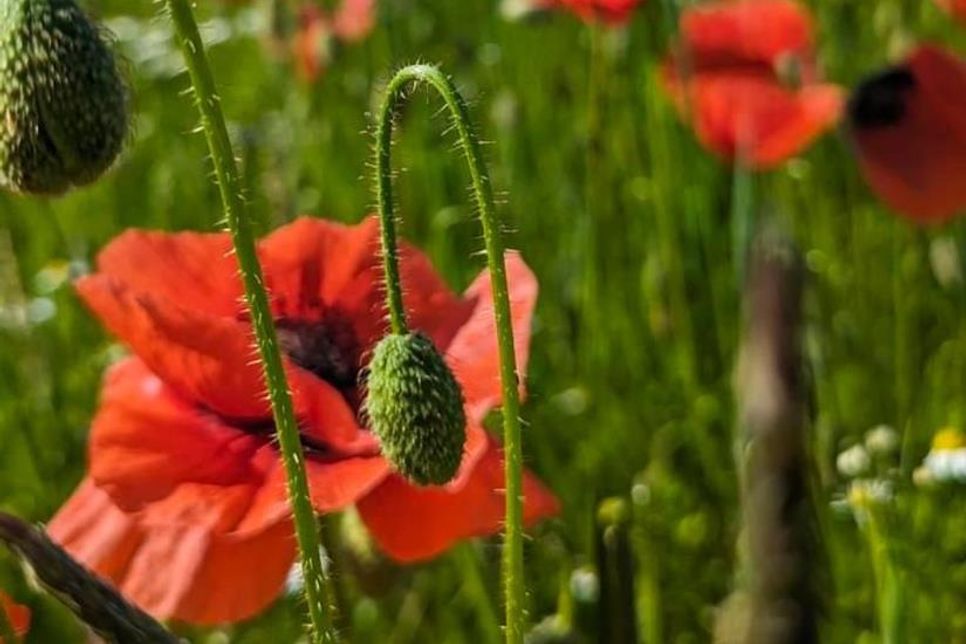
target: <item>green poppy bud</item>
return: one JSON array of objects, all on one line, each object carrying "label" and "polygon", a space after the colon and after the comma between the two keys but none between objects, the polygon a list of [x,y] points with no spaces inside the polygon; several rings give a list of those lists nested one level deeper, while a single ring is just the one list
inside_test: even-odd
[{"label": "green poppy bud", "polygon": [[0,187],[23,193],[59,194],[71,187],[90,183],[104,173],[120,152],[128,127],[127,92],[115,59],[99,30],[73,0],[1,0],[0,8]]},{"label": "green poppy bud", "polygon": [[371,428],[381,443],[383,453],[399,473],[418,485],[441,485],[451,480],[458,470],[463,454],[466,421],[461,388],[432,341],[420,333],[389,334],[376,345],[369,367],[365,411]]}]

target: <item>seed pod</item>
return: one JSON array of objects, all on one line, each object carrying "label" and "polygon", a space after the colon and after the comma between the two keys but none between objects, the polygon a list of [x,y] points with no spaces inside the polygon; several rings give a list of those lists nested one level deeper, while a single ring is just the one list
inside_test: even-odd
[{"label": "seed pod", "polygon": [[389,334],[376,345],[369,367],[365,411],[371,428],[380,441],[383,453],[399,473],[418,485],[442,485],[454,477],[462,460],[466,422],[461,388],[431,340],[419,333]]},{"label": "seed pod", "polygon": [[103,174],[116,158],[122,147],[128,128],[127,92],[112,51],[105,42],[99,30],[73,0],[3,0],[0,4],[0,177],[0,187],[22,193],[59,194],[72,187],[90,183]]}]

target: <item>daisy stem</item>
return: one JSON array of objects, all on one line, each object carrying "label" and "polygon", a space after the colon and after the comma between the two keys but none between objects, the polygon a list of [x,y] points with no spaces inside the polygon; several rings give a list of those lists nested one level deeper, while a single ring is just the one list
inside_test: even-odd
[{"label": "daisy stem", "polygon": [[483,233],[488,266],[492,282],[495,321],[498,341],[502,387],[505,463],[506,517],[502,575],[505,599],[506,640],[507,644],[522,644],[524,637],[525,624],[523,562],[522,446],[519,393],[511,314],[504,258],[504,245],[491,184],[478,139],[472,127],[466,105],[452,81],[436,67],[428,65],[412,65],[399,70],[389,83],[379,115],[376,148],[379,213],[381,223],[388,306],[393,330],[406,329],[395,244],[395,223],[392,192],[391,150],[393,121],[399,105],[408,95],[406,90],[414,84],[427,83],[439,93],[451,115],[468,166]]},{"label": "daisy stem", "polygon": [[237,259],[274,417],[279,447],[285,469],[296,534],[300,551],[305,593],[315,642],[332,643],[337,641],[331,625],[331,608],[322,560],[318,522],[311,504],[299,432],[288,387],[260,265],[257,258],[254,237],[241,192],[239,174],[214,81],[197,24],[187,0],[165,0],[186,62],[214,168],[227,222]]}]

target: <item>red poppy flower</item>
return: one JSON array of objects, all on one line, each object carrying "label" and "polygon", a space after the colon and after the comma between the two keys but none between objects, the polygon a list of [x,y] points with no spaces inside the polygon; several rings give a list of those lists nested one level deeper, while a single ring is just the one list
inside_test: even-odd
[{"label": "red poppy flower", "polygon": [[[7,618],[12,628],[15,635],[22,636],[26,634],[29,628],[30,620],[30,610],[26,607],[15,603],[5,594],[0,591],[0,609],[4,610]],[[3,644],[4,639],[0,636],[0,644]]]},{"label": "red poppy flower", "polygon": [[[89,476],[50,524],[50,534],[83,563],[114,583],[130,599],[157,617],[207,624],[234,621],[254,615],[280,594],[296,553],[282,466],[273,441],[273,427],[259,366],[253,358],[251,327],[239,302],[241,290],[227,234],[131,232],[120,236],[100,253],[97,273],[76,283],[82,299],[135,354],[115,365],[106,376],[100,408],[92,424]],[[461,298],[450,291],[435,273],[426,257],[408,246],[401,249],[401,268],[412,328],[423,331],[437,344],[463,388],[468,419],[466,453],[456,480],[442,487],[416,488],[391,471],[374,437],[360,424],[358,376],[367,354],[385,331],[376,220],[349,227],[314,219],[301,219],[264,239],[259,247],[304,446],[313,506],[324,513],[355,504],[377,543],[396,561],[410,562],[433,557],[460,539],[498,532],[504,515],[503,454],[480,426],[487,413],[501,402],[490,279],[482,273]],[[527,362],[530,322],[537,292],[537,281],[519,256],[511,253],[506,259],[521,370]],[[557,500],[529,473],[525,485],[525,515],[529,523],[557,511]]]},{"label": "red poppy flower", "polygon": [[945,10],[949,12],[953,17],[965,23],[966,23],[966,0],[936,0],[937,4]]},{"label": "red poppy flower", "polygon": [[590,21],[600,20],[612,24],[617,24],[629,21],[634,10],[639,6],[643,4],[644,0],[556,0],[557,4],[570,10],[585,20]]},{"label": "red poppy flower", "polygon": [[966,61],[932,45],[924,45],[915,50],[905,61],[866,80],[853,93],[849,105],[849,125],[862,172],[873,190],[893,209],[922,222],[940,222],[966,209],[966,115],[962,108],[966,101]]},{"label": "red poppy flower", "polygon": [[292,43],[296,69],[300,77],[307,82],[314,82],[322,73],[330,61],[333,39],[349,43],[361,40],[371,31],[375,23],[375,0],[342,0],[337,10],[331,14],[324,11],[317,3],[309,2],[301,5],[298,16],[298,27]]},{"label": "red poppy flower", "polygon": [[813,50],[811,19],[804,9],[790,0],[740,0],[699,4],[682,12],[680,28],[680,45],[665,63],[663,71],[664,84],[683,118],[691,122],[701,143],[724,159],[741,161],[756,169],[773,166],[804,149],[818,136],[835,124],[842,109],[842,96],[838,87],[818,82]]}]

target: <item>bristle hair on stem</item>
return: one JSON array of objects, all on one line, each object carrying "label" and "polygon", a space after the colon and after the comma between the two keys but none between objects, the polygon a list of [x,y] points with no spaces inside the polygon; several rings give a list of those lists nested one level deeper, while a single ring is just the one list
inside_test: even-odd
[{"label": "bristle hair on stem", "polygon": [[499,357],[503,410],[506,498],[506,526],[503,551],[502,573],[505,605],[505,636],[507,644],[523,644],[526,623],[526,600],[523,567],[522,457],[519,390],[504,253],[503,232],[497,213],[491,183],[478,139],[473,128],[466,103],[452,80],[436,66],[419,63],[402,68],[394,75],[386,86],[384,97],[376,122],[376,174],[387,299],[393,335],[408,334],[399,275],[392,181],[393,175],[391,162],[392,134],[399,106],[410,97],[412,89],[421,84],[428,85],[438,93],[452,117],[459,142],[469,169],[477,216],[481,223],[492,287]]},{"label": "bristle hair on stem", "polygon": [[228,227],[236,257],[272,409],[279,449],[285,473],[296,538],[301,556],[305,598],[312,627],[309,633],[313,642],[333,644],[339,640],[332,627],[333,599],[320,557],[320,538],[318,520],[311,503],[299,430],[280,352],[252,229],[241,194],[241,180],[216,88],[196,21],[187,0],[164,0],[186,63],[209,149],[223,205],[224,217]]}]

